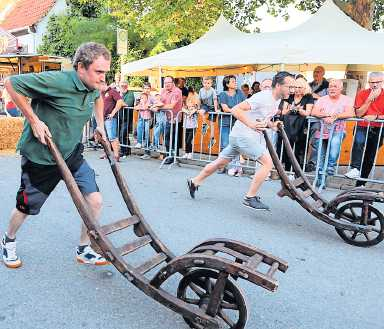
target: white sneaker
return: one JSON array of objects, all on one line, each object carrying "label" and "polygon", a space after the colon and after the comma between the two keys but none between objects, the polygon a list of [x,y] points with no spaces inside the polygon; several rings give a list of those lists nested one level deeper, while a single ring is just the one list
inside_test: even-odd
[{"label": "white sneaker", "polygon": [[140,159],[146,160],[151,158],[152,157],[148,154],[143,154],[145,155],[140,156]]},{"label": "white sneaker", "polygon": [[234,176],[237,177],[241,177],[243,174],[243,169],[241,167],[237,167],[239,168],[236,168],[236,171]]},{"label": "white sneaker", "polygon": [[343,175],[346,177],[351,179],[355,179],[360,177],[360,173],[358,169],[354,168],[352,169]]},{"label": "white sneaker", "polygon": [[186,159],[191,160],[193,158],[192,153],[185,153],[182,157],[182,159]]},{"label": "white sneaker", "polygon": [[295,180],[295,176],[293,174],[289,174],[288,177],[289,181],[291,181]]},{"label": "white sneaker", "polygon": [[81,252],[79,249],[79,247],[77,247],[76,254],[76,259],[79,263],[83,264],[102,265],[106,265],[110,263],[102,256],[94,251],[90,246],[86,246]]},{"label": "white sneaker", "polygon": [[134,147],[135,148],[141,148],[142,147],[141,143],[137,143]]},{"label": "white sneaker", "polygon": [[237,172],[237,168],[230,168],[227,173],[228,173],[229,176],[235,176],[235,175]]},{"label": "white sneaker", "polygon": [[5,242],[6,237],[4,234],[2,241],[1,240],[2,255],[3,261],[6,267],[11,268],[17,268],[21,266],[22,264],[21,260],[20,260],[16,254],[16,242]]}]

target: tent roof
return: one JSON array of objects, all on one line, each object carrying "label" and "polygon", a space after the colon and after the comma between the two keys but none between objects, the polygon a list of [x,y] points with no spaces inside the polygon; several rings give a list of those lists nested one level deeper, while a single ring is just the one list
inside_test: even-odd
[{"label": "tent roof", "polygon": [[54,0],[19,0],[13,2],[11,9],[5,14],[4,19],[0,23],[1,27],[7,30],[13,30],[27,27],[38,23],[42,19],[46,16],[50,9],[55,5],[56,1]]},{"label": "tent roof", "polygon": [[368,31],[356,23],[337,7],[332,0],[327,0],[321,8],[307,21],[295,28],[287,31],[248,34],[240,31],[234,27],[222,16],[217,21],[202,37],[190,45],[169,51],[147,58],[122,65],[122,74],[141,75],[157,75],[161,67],[162,74],[171,74],[175,76],[196,76],[246,72],[262,70],[273,65],[272,69],[279,69],[281,64],[293,64],[296,68],[289,68],[296,71],[307,70],[317,64],[327,65],[329,69],[345,69],[347,64],[355,64],[359,70],[373,70],[372,65],[376,65],[375,69],[383,69],[384,33]]}]

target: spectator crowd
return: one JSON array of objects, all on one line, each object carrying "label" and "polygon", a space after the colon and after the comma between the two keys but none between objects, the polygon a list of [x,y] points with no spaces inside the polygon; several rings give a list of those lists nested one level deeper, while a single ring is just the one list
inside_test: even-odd
[{"label": "spectator crowd", "polygon": [[[165,156],[165,164],[171,164],[180,154],[180,149],[184,149],[182,158],[192,159],[198,136],[201,140],[209,130],[208,147],[210,154],[214,145],[218,144],[217,150],[221,151],[228,145],[230,132],[236,120],[231,113],[233,108],[247,99],[260,92],[271,89],[272,80],[268,79],[238,86],[236,76],[228,75],[223,78],[221,93],[215,90],[213,77],[202,77],[202,87],[198,90],[187,86],[186,79],[168,76],[163,79],[163,87],[160,92],[155,92],[149,82],[144,82],[140,96],[129,90],[128,83],[117,74],[113,84],[104,86],[100,91],[104,101],[104,114],[105,126],[116,160],[131,155],[131,148],[144,149],[141,159],[150,159],[152,152]],[[369,88],[358,91],[355,99],[343,94],[343,81],[338,79],[325,79],[325,70],[321,65],[313,70],[313,81],[308,82],[303,75],[295,75],[295,85],[290,87],[289,96],[280,102],[278,113],[274,119],[282,121],[295,157],[304,170],[311,173],[317,168],[319,172],[317,186],[325,176],[334,176],[339,161],[341,146],[346,136],[346,119],[357,118],[353,133],[350,166],[345,174],[347,178],[356,179],[358,186],[363,185],[369,176],[377,158],[379,150],[383,143],[383,123],[378,120],[384,120],[384,74],[380,72],[371,72],[368,76]],[[273,132],[270,134],[287,172],[292,169],[292,164],[279,135]],[[242,166],[246,160],[241,154],[225,168],[220,168],[219,173],[227,173],[232,176],[242,175]],[[19,111],[5,90],[0,94],[5,112],[11,116],[20,116]],[[220,134],[214,134],[218,127]]]}]

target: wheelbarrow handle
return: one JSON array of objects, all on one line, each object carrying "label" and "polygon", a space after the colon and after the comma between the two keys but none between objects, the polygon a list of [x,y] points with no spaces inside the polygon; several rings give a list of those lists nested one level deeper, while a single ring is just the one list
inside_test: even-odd
[{"label": "wheelbarrow handle", "polygon": [[114,155],[109,141],[105,140],[100,132],[96,129],[93,134],[97,136],[97,141],[102,145],[107,157],[107,158],[111,165],[115,165],[116,164],[116,160]]}]

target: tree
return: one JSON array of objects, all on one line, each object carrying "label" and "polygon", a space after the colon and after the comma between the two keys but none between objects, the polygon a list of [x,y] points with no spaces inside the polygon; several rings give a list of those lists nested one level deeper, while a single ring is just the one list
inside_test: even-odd
[{"label": "tree", "polygon": [[66,2],[70,9],[69,12],[69,16],[84,17],[91,18],[95,18],[99,17],[105,12],[103,2],[100,0],[87,1],[79,0],[67,0]]},{"label": "tree", "polygon": [[43,37],[43,41],[39,49],[39,51],[52,55],[57,55],[71,57],[79,45],[85,42],[92,41],[102,43],[109,49],[113,51],[116,46],[116,40],[115,33],[116,29],[113,24],[112,19],[110,16],[105,15],[95,19],[91,19],[83,17],[75,17],[63,15],[51,16],[48,25],[47,33]]},{"label": "tree", "polygon": [[[338,0],[334,0],[339,7],[341,9],[356,22],[365,28],[369,30],[377,30],[384,27],[384,22],[383,18],[384,10],[384,1],[362,0],[352,0],[346,1]],[[312,1],[306,0],[302,0],[298,3],[297,7],[302,10],[308,10],[313,13],[318,10],[325,0],[318,0]]]},{"label": "tree", "polygon": [[[106,0],[106,5],[110,13],[116,20],[119,25],[132,31],[135,40],[131,46],[132,49],[140,49],[134,56],[144,57],[191,43],[205,33],[215,22],[221,13],[240,30],[247,31],[250,24],[260,19],[257,15],[258,9],[262,6],[267,6],[269,14],[288,18],[287,7],[293,3],[298,9],[314,12],[318,10],[325,0],[228,0],[176,0],[172,1],[158,0]],[[383,26],[384,0],[375,1],[371,0],[353,0],[347,1],[335,0],[340,7],[344,11],[360,24],[369,29],[377,29]],[[91,0],[79,0],[83,3],[89,2]]]},{"label": "tree", "polygon": [[[70,9],[68,15],[51,16],[48,23],[47,32],[43,37],[43,41],[39,48],[39,52],[46,54],[72,58],[78,46],[86,42],[92,41],[102,43],[111,51],[112,59],[111,71],[108,75],[109,78],[112,77],[119,66],[119,59],[116,53],[116,25],[113,19],[109,14],[105,12],[104,7],[97,7],[94,2],[92,7],[84,6],[82,8],[80,3],[73,1],[74,5]],[[82,16],[81,12],[84,12],[91,17]]]},{"label": "tree", "polygon": [[[221,13],[240,30],[248,31],[250,25],[260,19],[257,14],[260,6],[267,6],[269,14],[288,18],[287,7],[292,4],[301,10],[316,12],[325,0],[203,0],[91,0],[70,0],[71,9],[68,18],[60,18],[56,21],[52,20],[50,30],[42,48],[51,53],[54,47],[54,54],[65,55],[72,52],[78,43],[73,40],[85,40],[81,33],[86,33],[86,39],[94,38],[101,41],[105,26],[107,26],[107,42],[111,43],[115,37],[109,26],[119,27],[128,30],[129,40],[129,54],[123,57],[124,62],[145,57],[182,46],[187,45],[203,35],[216,21]],[[375,1],[371,0],[335,0],[342,10],[348,14],[362,26],[376,30],[383,27],[384,0]],[[72,21],[69,17],[80,18],[78,24]],[[106,22],[108,17],[110,21]]]}]

